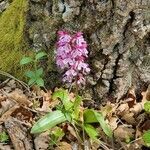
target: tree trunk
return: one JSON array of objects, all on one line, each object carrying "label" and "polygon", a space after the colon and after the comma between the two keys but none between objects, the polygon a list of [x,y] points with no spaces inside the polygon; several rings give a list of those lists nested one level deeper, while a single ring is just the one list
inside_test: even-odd
[{"label": "tree trunk", "polygon": [[102,100],[118,100],[124,96],[131,87],[135,87],[138,97],[139,90],[143,90],[144,87],[147,87],[150,82],[150,0],[30,0],[29,5],[30,8],[28,18],[26,36],[28,36],[30,46],[35,49],[45,49],[51,56],[47,64],[49,73],[49,84],[55,86],[60,75],[54,64],[54,57],[55,44],[57,39],[56,34],[58,30],[66,30],[72,33],[78,31],[82,31],[86,40],[87,40],[89,53],[89,61],[91,72],[87,79],[87,84],[84,92],[84,96],[89,99]]}]

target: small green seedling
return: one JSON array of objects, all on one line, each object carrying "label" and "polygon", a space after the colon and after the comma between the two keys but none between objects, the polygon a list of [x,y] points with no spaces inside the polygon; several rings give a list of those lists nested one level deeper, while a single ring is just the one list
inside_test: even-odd
[{"label": "small green seedling", "polygon": [[32,64],[34,68],[33,70],[30,70],[25,73],[26,77],[28,77],[29,78],[28,85],[31,86],[35,84],[41,87],[44,87],[44,81],[42,77],[43,75],[43,68],[41,67],[39,67],[39,63],[40,59],[41,59],[47,55],[45,52],[38,52],[35,56],[34,58],[28,57],[23,57],[21,61],[20,60],[20,65],[27,65]]},{"label": "small green seedling", "polygon": [[150,113],[150,101],[146,101],[148,102],[144,103],[144,110],[148,113]]},{"label": "small green seedling", "polygon": [[150,147],[150,130],[146,131],[143,135],[142,138],[145,144],[145,146]]},{"label": "small green seedling", "polygon": [[5,143],[9,140],[9,137],[5,131],[4,130],[1,134],[0,132],[0,142]]}]

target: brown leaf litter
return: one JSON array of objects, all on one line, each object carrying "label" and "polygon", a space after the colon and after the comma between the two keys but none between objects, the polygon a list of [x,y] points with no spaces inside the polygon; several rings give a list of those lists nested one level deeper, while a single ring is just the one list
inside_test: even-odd
[{"label": "brown leaf litter", "polygon": [[[8,144],[0,143],[0,150],[13,150],[11,149],[19,150],[48,150],[49,146],[50,138],[50,131],[35,135],[30,135],[30,130],[33,124],[40,116],[45,114],[53,109],[60,103],[59,100],[54,101],[50,98],[52,93],[49,89],[49,91],[42,90],[36,87],[30,92],[19,85],[13,80],[8,80],[0,85],[0,126],[6,130],[11,140]],[[102,131],[96,123],[95,126],[101,134],[100,137],[101,143],[99,144],[90,141],[91,145],[87,144],[87,149],[92,150],[100,149],[119,150],[141,150],[144,143],[141,137],[144,131],[150,130],[150,116],[144,112],[144,104],[146,101],[150,101],[150,85],[149,88],[141,93],[142,98],[139,102],[135,93],[135,89],[133,88],[130,89],[126,97],[118,102],[114,103],[108,102],[103,106],[99,106],[100,110],[105,117],[110,126],[113,131],[114,137],[113,139],[109,139]],[[81,149],[78,142],[78,136],[74,128],[68,123],[64,123],[61,127],[66,134],[54,147],[55,150],[76,150]],[[80,113],[81,119],[83,122],[82,113],[85,108],[81,105],[80,109]],[[73,100],[74,97],[73,92],[70,96]],[[87,136],[85,142],[90,143]]]}]

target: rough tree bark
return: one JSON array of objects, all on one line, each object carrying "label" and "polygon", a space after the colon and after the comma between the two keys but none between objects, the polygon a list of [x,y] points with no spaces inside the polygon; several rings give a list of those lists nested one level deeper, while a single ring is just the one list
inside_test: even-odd
[{"label": "rough tree bark", "polygon": [[[35,49],[44,49],[52,56],[55,48],[56,36],[56,32],[61,29],[67,30],[71,32],[82,31],[88,43],[89,55],[89,61],[91,69],[91,74],[87,78],[88,84],[85,89],[84,92],[85,97],[91,99],[100,100],[108,98],[118,100],[126,94],[130,87],[134,86],[138,94],[141,87],[149,86],[150,80],[150,0],[30,0],[29,5],[29,11],[26,35],[27,35],[31,46]],[[51,86],[57,79],[56,73],[58,75],[56,67],[52,67],[54,59],[50,59],[48,64],[49,76]]]}]

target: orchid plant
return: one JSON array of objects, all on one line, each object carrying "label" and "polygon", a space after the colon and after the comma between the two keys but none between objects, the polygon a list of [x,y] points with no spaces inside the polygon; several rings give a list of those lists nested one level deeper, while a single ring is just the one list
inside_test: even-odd
[{"label": "orchid plant", "polygon": [[[101,112],[96,111],[92,109],[86,109],[88,108],[80,109],[82,106],[82,97],[78,95],[78,92],[75,93],[74,97],[71,97],[69,91],[60,88],[53,93],[52,98],[53,100],[58,99],[60,100],[60,104],[56,107],[56,110],[49,113],[42,118],[32,127],[31,132],[32,133],[39,133],[55,127],[55,126],[64,122],[71,124],[73,127],[77,129],[78,130],[75,130],[79,141],[84,145],[85,134],[89,136],[91,140],[92,139],[97,141],[99,136],[96,129],[92,124],[95,123],[99,123],[104,132],[107,136],[112,137],[112,133],[111,130],[105,121],[105,119]],[[78,32],[73,35],[71,35],[67,32],[63,31],[59,31],[58,34],[58,41],[56,45],[56,63],[58,67],[59,68],[64,71],[63,80],[63,82],[66,82],[71,84],[74,83],[76,84],[77,88],[82,85],[85,85],[86,82],[85,77],[90,71],[90,69],[88,63],[86,63],[88,56],[87,44],[85,40],[84,39],[83,34],[82,32]],[[81,130],[83,134],[82,138],[79,136],[81,132],[80,133]]]}]

